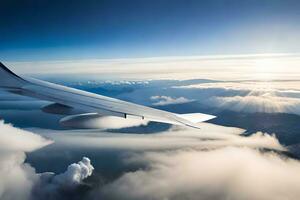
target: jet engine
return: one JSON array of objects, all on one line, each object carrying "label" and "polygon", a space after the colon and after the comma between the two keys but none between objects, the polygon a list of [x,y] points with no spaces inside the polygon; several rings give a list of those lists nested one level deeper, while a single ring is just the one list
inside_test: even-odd
[{"label": "jet engine", "polygon": [[67,116],[65,117],[60,120],[60,124],[65,127],[71,128],[88,129],[94,128],[103,129],[115,129],[131,127],[136,126],[145,125],[149,122],[141,118],[125,118],[114,116],[99,115],[98,113],[86,113],[84,114],[73,115]]}]

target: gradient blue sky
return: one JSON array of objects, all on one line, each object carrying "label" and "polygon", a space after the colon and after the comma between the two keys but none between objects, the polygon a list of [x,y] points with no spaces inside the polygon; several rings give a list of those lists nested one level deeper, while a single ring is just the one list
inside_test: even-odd
[{"label": "gradient blue sky", "polygon": [[31,60],[110,58],[143,57],[203,55],[220,54],[282,53],[295,53],[300,52],[300,1],[282,0],[214,0],[208,1],[194,0],[155,0],[151,1],[141,0],[87,0],[83,1],[55,0],[7,0],[1,2],[0,11],[0,58],[5,61]]}]

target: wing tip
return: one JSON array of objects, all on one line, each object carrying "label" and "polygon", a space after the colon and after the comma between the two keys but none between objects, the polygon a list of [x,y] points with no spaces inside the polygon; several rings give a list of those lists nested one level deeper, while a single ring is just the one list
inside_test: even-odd
[{"label": "wing tip", "polygon": [[16,74],[8,68],[0,61],[0,68],[2,69],[7,73],[19,78],[22,79],[21,77]]},{"label": "wing tip", "polygon": [[194,124],[202,122],[208,121],[212,119],[216,118],[216,116],[207,114],[199,113],[189,113],[187,114],[175,114],[179,117]]}]

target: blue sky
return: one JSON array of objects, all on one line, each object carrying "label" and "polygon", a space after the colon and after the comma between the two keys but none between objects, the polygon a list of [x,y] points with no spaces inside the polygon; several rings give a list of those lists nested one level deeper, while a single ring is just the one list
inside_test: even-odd
[{"label": "blue sky", "polygon": [[42,0],[38,1],[30,0],[12,0],[1,3],[0,14],[0,56],[3,61],[34,60],[83,59],[100,58],[154,57],[165,56],[181,56],[225,54],[279,53],[295,53],[300,52],[300,43],[298,37],[300,30],[300,2],[287,0],[247,0],[243,1],[235,0],[214,0],[210,1],[176,0],[156,0],[152,1],[140,0],[89,0],[85,1],[51,0]]}]

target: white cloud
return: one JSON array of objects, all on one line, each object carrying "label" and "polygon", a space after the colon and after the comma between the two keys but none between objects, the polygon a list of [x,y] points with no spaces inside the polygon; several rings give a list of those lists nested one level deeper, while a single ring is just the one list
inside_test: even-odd
[{"label": "white cloud", "polygon": [[223,82],[207,83],[196,84],[184,86],[179,87],[181,88],[200,89],[224,89],[228,90],[247,91],[255,91],[259,92],[259,91],[263,92],[268,91],[266,92],[285,91],[289,91],[300,92],[299,89],[299,80],[297,81],[279,81],[273,80],[275,81],[233,81],[235,82],[227,81]]},{"label": "white cloud", "polygon": [[91,163],[90,159],[86,157],[83,157],[82,160],[77,163],[70,164],[65,172],[56,175],[55,173],[49,172],[38,174],[39,179],[34,186],[33,191],[33,195],[34,199],[64,199],[64,193],[62,192],[67,192],[67,194],[72,194],[72,192],[76,191],[76,188],[81,185],[86,178],[92,175],[94,168]]},{"label": "white cloud", "polygon": [[233,200],[264,200],[268,199],[279,200],[285,199],[290,200],[295,200],[299,199],[300,193],[300,162],[295,160],[282,157],[273,152],[263,153],[257,150],[247,148],[228,147],[218,149],[202,151],[198,150],[184,150],[164,152],[149,152],[142,155],[135,155],[127,162],[136,163],[144,163],[148,167],[133,172],[129,172],[125,174],[117,180],[101,189],[100,194],[111,199],[185,199],[222,200],[226,199]]},{"label": "white cloud", "polygon": [[[39,130],[41,134],[51,137],[57,144],[78,147],[83,150],[88,149],[95,151],[100,150],[121,150],[127,153],[123,160],[126,165],[143,166],[139,169],[125,173],[119,178],[94,190],[90,195],[96,199],[195,199],[199,199],[199,195],[208,200],[221,200],[225,198],[232,200],[240,200],[255,199],[260,200],[271,199],[280,200],[285,197],[290,200],[296,200],[299,194],[298,185],[299,187],[300,162],[282,157],[272,151],[266,153],[262,148],[281,151],[286,151],[285,147],[281,146],[276,137],[258,132],[248,137],[242,136],[243,130],[235,128],[202,123],[200,130],[186,128],[174,126],[168,131],[157,134],[132,134],[110,133],[90,131],[55,131]],[[128,156],[128,152],[135,152]]]},{"label": "white cloud", "polygon": [[[49,172],[40,174],[36,174],[35,169],[24,161],[26,157],[25,152],[30,152],[43,147],[53,142],[51,141],[31,132],[22,130],[0,121],[0,200],[16,200],[39,199],[45,199],[47,198],[40,198],[42,194],[48,194],[47,199],[50,199],[50,194],[55,193],[55,197],[59,196],[59,192],[62,188],[70,190],[81,184],[83,180],[91,175],[94,169],[89,159],[85,157],[80,162],[72,164],[68,167],[67,171],[58,175]],[[33,189],[35,193],[32,193]],[[51,198],[56,199],[58,198]]]},{"label": "white cloud", "polygon": [[278,141],[276,137],[267,134],[259,133],[254,134],[248,137],[238,135],[244,132],[244,130],[238,128],[221,126],[205,123],[198,124],[201,129],[197,130],[190,128],[175,126],[168,131],[162,132],[158,134],[139,134],[109,133],[98,131],[95,136],[95,130],[89,130],[83,131],[79,130],[73,131],[72,130],[60,131],[37,130],[41,134],[53,139],[56,143],[62,145],[66,144],[83,148],[102,149],[116,149],[141,151],[156,150],[167,150],[187,148],[196,148],[200,149],[213,148],[217,148],[227,146],[246,146],[256,148],[266,148],[278,150],[286,150]]},{"label": "white cloud", "polygon": [[109,77],[119,78],[146,79],[189,79],[196,78],[207,79],[230,80],[253,79],[258,78],[263,79],[267,78],[278,79],[294,79],[298,78],[300,73],[299,68],[299,54],[254,54],[250,55],[225,55],[178,57],[135,58],[127,59],[102,59],[80,60],[51,61],[19,62],[13,62],[7,63],[7,65],[24,73],[30,72],[47,74],[51,73],[79,75],[81,78],[83,74],[89,74],[99,78],[99,76],[105,78]]},{"label": "white cloud", "polygon": [[2,121],[0,121],[0,187],[0,199],[6,200],[25,199],[31,198],[30,197],[31,190],[33,186],[37,179],[35,175],[35,169],[30,166],[23,161],[26,159],[25,152],[30,152],[49,144],[51,141],[45,139],[40,136],[27,131],[15,128],[10,125],[6,124]]},{"label": "white cloud", "polygon": [[219,106],[217,107],[225,108],[236,111],[241,111],[253,113],[255,112],[274,113],[291,113],[300,115],[300,99],[291,98],[285,97],[280,97],[269,94],[265,93],[267,94],[265,94],[261,96],[244,96],[222,97],[217,97],[210,99],[213,104]]},{"label": "white cloud", "polygon": [[[64,173],[56,175],[53,173],[44,173],[40,174],[41,178],[44,179],[46,175],[47,182],[52,182],[50,183],[60,186],[58,187],[71,188],[75,187],[78,185],[86,178],[92,175],[94,168],[91,164],[91,162],[89,158],[85,157],[83,157],[83,159],[77,163],[74,163],[68,166],[67,170]],[[51,181],[50,179],[51,176]]]},{"label": "white cloud", "polygon": [[252,113],[254,112],[277,113],[288,113],[300,115],[300,81],[275,81],[265,82],[244,81],[240,82],[232,82],[210,83],[199,84],[179,87],[180,88],[190,90],[197,90],[198,99],[202,98],[201,103],[209,106],[238,111],[248,112]]},{"label": "white cloud", "polygon": [[[246,137],[240,135],[244,131],[240,129],[220,126],[202,123],[200,130],[191,129],[173,126],[171,130],[157,134],[128,134],[99,132],[94,130],[86,131],[78,130],[59,131],[35,129],[42,134],[53,139],[57,145],[65,145],[80,148],[83,152],[87,149],[95,151],[100,150],[123,150],[120,152],[127,152],[126,157],[122,156],[125,165],[144,166],[129,172],[125,172],[121,177],[92,191],[90,197],[98,199],[199,199],[199,195],[206,200],[223,200],[224,198],[232,200],[242,200],[253,199],[262,200],[269,199],[280,200],[284,198],[291,200],[297,200],[299,196],[300,164],[297,160],[289,159],[271,151],[266,151],[261,148],[281,151],[285,151],[284,147],[280,145],[275,136],[259,133]],[[39,190],[39,197],[56,194],[51,186],[49,190]],[[53,175],[47,180],[53,180]],[[128,156],[128,152],[135,152]],[[54,180],[49,182],[53,184]]]},{"label": "white cloud", "polygon": [[0,121],[0,138],[1,136],[0,145],[0,151],[4,152],[2,151],[8,152],[6,151],[15,152],[30,152],[42,147],[51,143],[51,141],[47,140],[39,135],[31,133],[31,132],[16,128],[8,124],[5,124],[4,121]]},{"label": "white cloud", "polygon": [[152,104],[153,105],[160,106],[172,104],[181,104],[191,102],[195,100],[191,100],[184,97],[173,98],[168,96],[151,96],[151,98],[150,99],[154,101],[158,101]]}]

